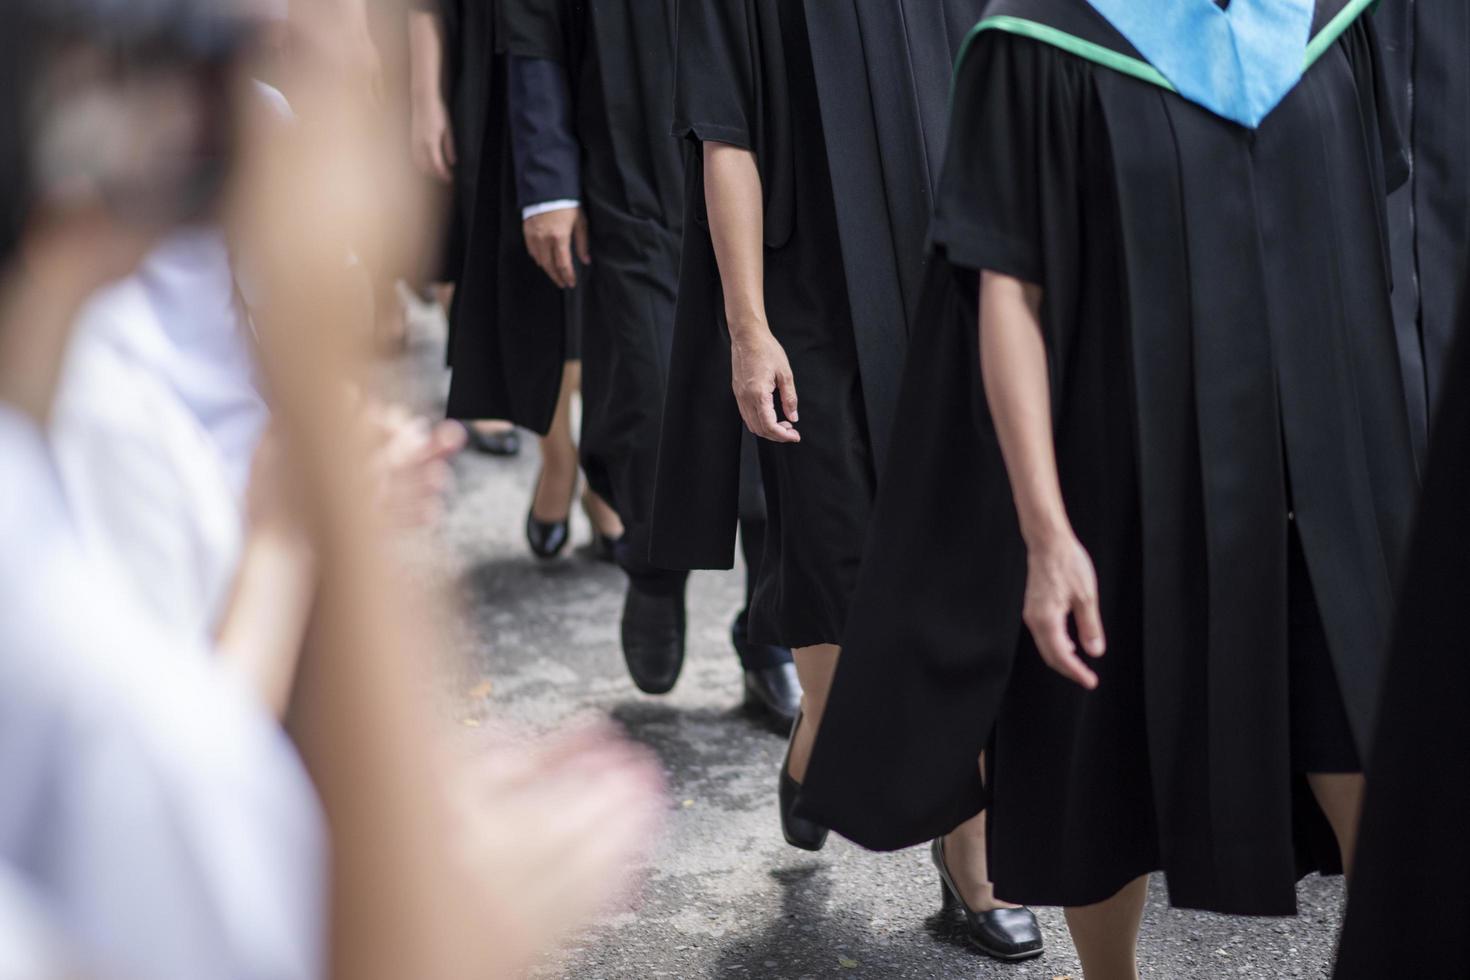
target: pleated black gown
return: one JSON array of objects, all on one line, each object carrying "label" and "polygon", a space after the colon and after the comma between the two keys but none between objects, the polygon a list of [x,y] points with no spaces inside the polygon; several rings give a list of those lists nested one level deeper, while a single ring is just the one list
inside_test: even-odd
[{"label": "pleated black gown", "polygon": [[[989,745],[991,873],[1000,894],[1023,904],[1076,906],[1102,901],[1138,875],[1163,868],[1174,904],[1240,914],[1292,914],[1298,873],[1334,864],[1330,839],[1293,760],[1294,609],[1309,608],[1287,561],[1295,527],[1337,687],[1360,758],[1370,738],[1399,562],[1416,487],[1390,301],[1385,197],[1405,168],[1385,99],[1373,25],[1340,0],[1320,0],[1312,33],[1348,26],[1257,130],[1235,125],[1152,83],[1005,29],[977,31],[957,69],[950,141],[932,237],[940,260],[913,337],[898,412],[905,438],[893,440],[843,654],[802,797],[807,813],[869,848],[900,848],[948,832],[985,803],[976,757]],[[1099,664],[1100,690],[1088,694],[1045,668],[1020,620],[1027,563],[978,371],[975,270],[991,269],[1041,286],[1060,478],[1072,523],[1096,563],[1110,651]],[[1083,0],[1012,0],[986,11],[1053,25],[1139,62],[1140,55]]]},{"label": "pleated black gown", "polygon": [[684,0],[680,10],[675,132],[691,144],[687,204],[691,217],[684,240],[674,349],[660,455],[652,547],[653,562],[673,569],[730,567],[733,552],[742,425],[731,389],[730,352],[720,282],[706,219],[700,147],[705,140],[735,145],[755,153],[765,195],[766,309],[772,330],[791,362],[801,403],[800,445],[760,444],[760,459],[769,517],[764,558],[751,609],[751,632],[756,641],[794,647],[840,642],[869,523],[877,469],[885,455],[908,332],[926,266],[923,239],[943,143],[949,67],[980,0],[887,0],[858,4],[808,0]]},{"label": "pleated black gown", "polygon": [[683,148],[672,135],[675,0],[503,0],[507,23],[506,50],[513,55],[554,60],[565,67],[572,95],[577,139],[581,147],[583,205],[589,224],[593,265],[586,272],[587,311],[582,336],[584,410],[581,449],[583,467],[593,488],[616,508],[627,529],[626,552],[647,555],[660,422],[672,340],[684,198]]},{"label": "pleated black gown", "polygon": [[466,233],[480,172],[479,156],[493,76],[494,36],[489,4],[459,0],[414,0],[411,7],[438,15],[442,40],[442,95],[450,117],[455,155],[460,164],[454,169],[450,204],[440,260],[442,282],[455,282],[463,271]]},{"label": "pleated black gown", "polygon": [[1423,457],[1429,419],[1451,377],[1447,370],[1463,287],[1461,255],[1470,239],[1470,55],[1470,4],[1455,0],[1397,0],[1381,5],[1375,17],[1383,42],[1384,60],[1395,109],[1407,139],[1413,166],[1410,181],[1390,198],[1395,288],[1394,299],[1418,454]]},{"label": "pleated black gown", "polygon": [[542,434],[551,428],[565,364],[581,325],[581,289],[570,294],[558,289],[533,262],[525,247],[510,144],[501,0],[416,0],[420,7],[439,10],[445,30],[446,102],[452,115],[457,159],[445,275],[457,284],[449,317],[448,361],[452,371],[447,414],[458,419],[505,419]]},{"label": "pleated black gown", "polygon": [[1370,759],[1369,778],[1357,858],[1335,977],[1344,980],[1463,975],[1470,950],[1470,798],[1470,715],[1463,708],[1464,692],[1470,688],[1464,609],[1470,586],[1470,348],[1470,306],[1466,304],[1458,320],[1457,353],[1444,364],[1447,387],[1441,401],[1413,547],[1408,564],[1394,647],[1386,672],[1376,743]]}]

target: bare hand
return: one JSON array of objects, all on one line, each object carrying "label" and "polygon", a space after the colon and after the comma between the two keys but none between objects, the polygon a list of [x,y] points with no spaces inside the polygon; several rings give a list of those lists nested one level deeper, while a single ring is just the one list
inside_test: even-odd
[{"label": "bare hand", "polygon": [[566,289],[576,288],[577,279],[572,250],[585,266],[591,263],[588,228],[585,216],[580,207],[572,207],[538,214],[524,221],[523,229],[527,250],[535,262],[557,286]]},{"label": "bare hand", "polygon": [[467,436],[463,426],[455,422],[442,422],[433,427],[424,419],[413,416],[400,406],[369,404],[368,421],[372,429],[371,470],[375,484],[375,507],[387,517],[389,526],[401,530],[427,527],[436,523],[442,511],[444,497],[451,485],[452,473],[449,462],[465,446]]},{"label": "bare hand", "polygon": [[1097,578],[1092,560],[1075,536],[1069,533],[1041,546],[1032,548],[1028,556],[1028,574],[1023,618],[1044,661],[1057,673],[1089,690],[1098,687],[1098,677],[1077,654],[1076,646],[1068,632],[1068,615],[1074,618],[1083,649],[1094,659],[1105,654],[1106,644],[1099,607]]},{"label": "bare hand", "polygon": [[483,752],[451,786],[458,797],[459,828],[450,830],[458,849],[466,887],[463,899],[482,911],[487,941],[503,968],[499,975],[520,975],[542,951],[555,948],[565,935],[632,892],[639,865],[648,859],[658,836],[666,803],[659,766],[648,752],[603,727],[557,736],[538,745],[501,745]]},{"label": "bare hand", "polygon": [[411,151],[414,164],[420,171],[448,184],[453,178],[453,168],[457,162],[453,142],[452,128],[443,101],[438,96],[415,100],[411,115]]},{"label": "bare hand", "polygon": [[[762,326],[731,339],[732,385],[742,418],[752,434],[779,443],[798,443],[801,437],[794,425],[798,420],[798,400],[792,371],[786,353],[769,329]],[[778,419],[774,400],[778,392],[785,420]]]}]

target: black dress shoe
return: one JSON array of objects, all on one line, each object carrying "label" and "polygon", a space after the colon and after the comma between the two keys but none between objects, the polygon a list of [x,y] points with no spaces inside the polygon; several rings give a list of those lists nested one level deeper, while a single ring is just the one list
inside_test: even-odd
[{"label": "black dress shoe", "polygon": [[931,853],[942,882],[943,907],[946,911],[957,908],[963,911],[967,927],[967,939],[983,953],[1001,961],[1016,962],[1040,956],[1045,949],[1039,925],[1033,913],[1027,908],[1002,908],[983,913],[976,913],[967,906],[946,865],[942,838],[936,838],[931,847]]},{"label": "black dress shoe", "polygon": [[645,693],[658,695],[668,693],[677,683],[682,669],[685,652],[686,619],[685,598],[682,587],[668,591],[651,591],[639,588],[635,581],[630,580],[622,613],[621,636],[623,651],[629,673],[637,687]]},{"label": "black dress shoe", "polygon": [[786,662],[763,668],[749,669],[744,672],[745,709],[752,713],[766,716],[774,726],[779,726],[780,730],[789,731],[794,724],[800,708],[802,693],[800,682],[794,664]]},{"label": "black dress shoe", "polygon": [[544,522],[537,519],[533,512],[528,513],[526,525],[526,538],[531,551],[539,559],[548,560],[556,558],[565,547],[570,538],[570,519],[554,522]]},{"label": "black dress shoe", "polygon": [[[819,851],[825,846],[829,830],[810,820],[797,816],[795,811],[802,786],[791,777],[789,769],[791,746],[790,742],[780,771],[778,797],[783,835],[787,843],[794,847],[812,852]],[[799,710],[791,731],[793,740],[801,719]]]},{"label": "black dress shoe", "polygon": [[474,451],[487,455],[499,457],[513,457],[519,454],[521,447],[519,432],[513,427],[504,430],[487,433],[472,424],[465,424],[468,447]]}]

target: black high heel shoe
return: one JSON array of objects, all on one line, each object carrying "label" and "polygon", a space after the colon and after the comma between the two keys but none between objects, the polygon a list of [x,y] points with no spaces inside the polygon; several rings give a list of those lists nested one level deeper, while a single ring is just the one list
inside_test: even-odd
[{"label": "black high heel shoe", "polygon": [[1044,943],[1036,916],[1027,908],[999,908],[983,913],[973,912],[965,902],[946,865],[942,838],[936,838],[931,845],[931,856],[941,879],[943,908],[946,912],[957,908],[963,911],[970,943],[990,957],[1007,962],[1017,962],[1040,956],[1044,950]]},{"label": "black high heel shoe", "polygon": [[568,544],[570,538],[571,504],[568,505],[568,516],[558,521],[549,522],[538,519],[535,515],[535,502],[539,495],[544,474],[544,469],[538,476],[532,499],[532,504],[527,516],[525,529],[527,541],[531,551],[538,559],[549,560],[556,558]]},{"label": "black high heel shoe", "polygon": [[[828,829],[795,814],[795,810],[801,787],[790,775],[791,742],[788,746],[780,773],[778,797],[783,835],[788,844],[797,848],[813,852],[822,850],[828,836]],[[792,732],[792,740],[801,723],[801,715],[799,711]]]},{"label": "black high heel shoe", "polygon": [[565,547],[570,537],[570,519],[554,522],[545,522],[538,520],[531,511],[527,516],[526,529],[527,541],[531,551],[538,559],[549,560],[556,558]]}]

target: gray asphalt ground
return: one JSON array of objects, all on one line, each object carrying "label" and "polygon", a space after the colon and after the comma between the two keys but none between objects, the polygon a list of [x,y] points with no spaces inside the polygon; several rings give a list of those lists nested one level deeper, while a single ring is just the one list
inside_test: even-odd
[{"label": "gray asphalt ground", "polygon": [[[616,635],[624,580],[617,569],[576,555],[545,565],[529,556],[521,531],[538,465],[533,439],[514,461],[468,456],[457,463],[457,486],[435,561],[459,595],[464,618],[451,630],[461,659],[438,678],[462,724],[472,728],[504,720],[542,731],[594,712],[612,717],[663,760],[673,799],[667,829],[638,904],[579,936],[539,971],[542,976],[576,978],[994,978],[1083,980],[1059,910],[1038,910],[1049,942],[1045,956],[1021,965],[1000,965],[972,951],[939,911],[939,883],[924,850],[874,855],[835,838],[816,856],[791,849],[780,839],[775,806],[776,775],[785,743],[740,713],[740,673],[728,639],[728,628],[743,596],[741,573],[699,573],[691,580],[688,661],[678,689],[663,699],[641,695],[626,677]],[[1162,880],[1155,881],[1144,927],[1141,970],[1144,978],[1315,978],[1328,976],[1343,893],[1340,881],[1310,878],[1301,885],[1299,918],[1245,920],[1171,910]],[[422,313],[414,317],[410,350],[388,368],[400,395],[430,414],[443,411],[443,321]],[[579,514],[574,529],[578,545],[588,540],[589,528]]]}]

